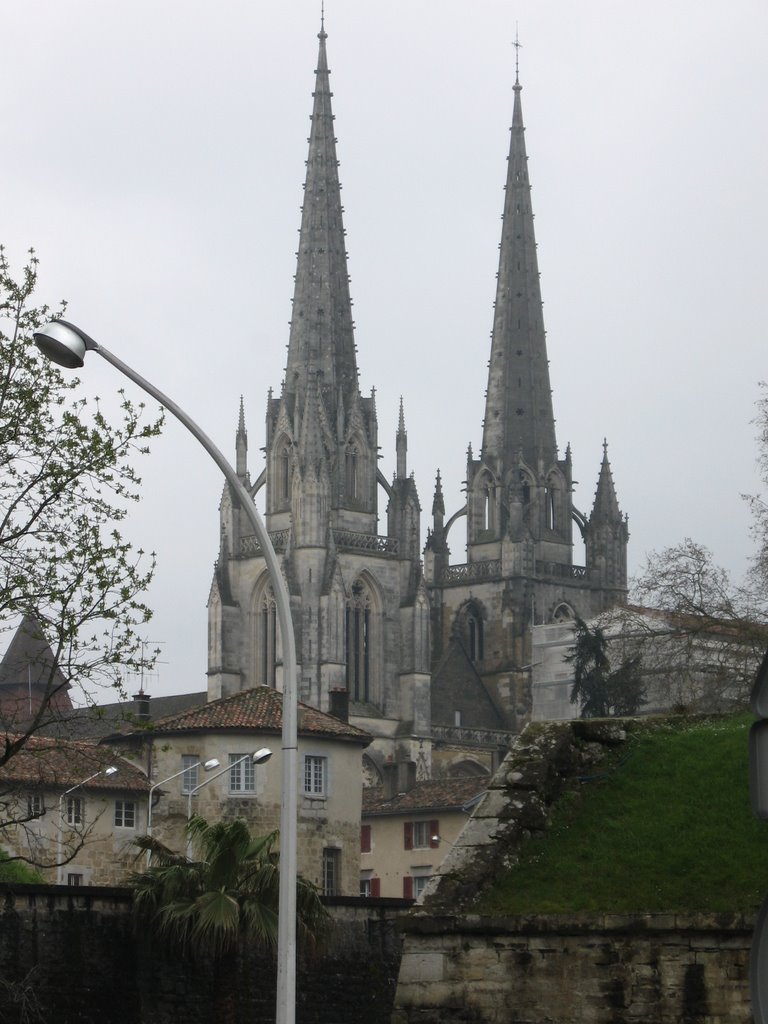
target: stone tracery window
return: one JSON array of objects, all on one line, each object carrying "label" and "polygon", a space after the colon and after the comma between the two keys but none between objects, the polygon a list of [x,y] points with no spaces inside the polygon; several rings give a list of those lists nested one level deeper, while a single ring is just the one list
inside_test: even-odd
[{"label": "stone tracery window", "polygon": [[359,578],[352,584],[351,595],[346,606],[346,652],[347,656],[346,677],[347,689],[352,700],[367,701],[372,700],[373,607],[372,594],[365,582]]},{"label": "stone tracery window", "polygon": [[258,669],[258,684],[276,687],[277,631],[276,604],[271,586],[267,586],[262,594],[257,611]]},{"label": "stone tracery window", "polygon": [[345,488],[347,496],[355,499],[359,497],[359,455],[357,446],[354,442],[350,442],[347,446],[345,452]]}]

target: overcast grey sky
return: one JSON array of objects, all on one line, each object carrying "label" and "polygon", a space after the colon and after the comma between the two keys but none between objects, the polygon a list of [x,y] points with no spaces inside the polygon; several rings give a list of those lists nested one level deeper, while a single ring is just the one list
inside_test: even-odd
[{"label": "overcast grey sky", "polygon": [[[740,494],[756,489],[754,405],[766,368],[766,238],[768,234],[768,4],[763,0],[653,0],[633,5],[607,0],[420,0],[389,1],[326,0],[326,22],[363,392],[376,388],[383,473],[392,476],[398,401],[404,399],[409,449],[427,527],[436,468],[442,471],[448,513],[460,507],[467,444],[479,450],[514,77],[515,22],[519,25],[522,93],[559,446],[572,443],[577,506],[589,511],[606,436],[621,508],[630,516],[630,571],[636,571],[647,552],[692,536],[738,577],[750,552],[749,517]],[[240,0],[130,0],[31,0],[4,5],[0,43],[0,238],[17,268],[32,245],[41,260],[39,299],[68,298],[69,317],[172,395],[232,458],[239,397],[244,394],[252,476],[260,472],[266,392],[282,383],[319,24],[319,0],[266,5]],[[144,497],[128,528],[136,542],[159,553],[149,640],[163,642],[163,664],[149,688],[156,694],[205,688],[206,603],[218,542],[219,472],[179,425],[171,422],[143,467]],[[104,362],[92,359],[82,372],[86,388],[103,396],[123,383]],[[465,560],[458,526],[452,535],[454,561]]]}]

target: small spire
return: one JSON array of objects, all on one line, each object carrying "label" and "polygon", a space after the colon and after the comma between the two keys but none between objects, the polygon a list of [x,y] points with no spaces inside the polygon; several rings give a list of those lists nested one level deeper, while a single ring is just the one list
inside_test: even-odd
[{"label": "small spire", "polygon": [[241,394],[239,407],[238,426],[236,436],[236,472],[241,479],[245,479],[247,475],[247,454],[248,448],[247,433],[245,428],[244,407],[244,402],[243,397]]},{"label": "small spire", "polygon": [[445,508],[441,480],[440,469],[437,470],[432,512],[433,516],[439,522],[436,524],[442,526],[442,518],[445,514]]},{"label": "small spire", "polygon": [[324,27],[324,0],[321,0],[321,27],[320,32],[318,38],[322,39],[327,38]]},{"label": "small spire", "polygon": [[515,32],[515,40],[513,44],[515,51],[515,72],[516,76],[515,81],[515,88],[521,88],[519,81],[519,51],[522,45],[519,41],[518,28],[518,24],[516,21]]},{"label": "small spire", "polygon": [[401,395],[400,401],[398,430],[396,435],[397,479],[405,479],[407,475],[407,435],[405,427],[403,400]]}]

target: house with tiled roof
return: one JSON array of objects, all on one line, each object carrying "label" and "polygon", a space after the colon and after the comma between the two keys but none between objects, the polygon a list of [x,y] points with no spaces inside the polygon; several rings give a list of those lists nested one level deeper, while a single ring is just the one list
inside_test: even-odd
[{"label": "house with tiled roof", "polygon": [[146,830],[149,782],[142,769],[105,746],[32,736],[0,769],[0,849],[11,857],[21,857],[37,869],[48,882],[71,885],[122,883],[133,868],[136,851],[132,841]]},{"label": "house with tiled roof", "polygon": [[406,791],[397,793],[390,784],[394,777],[383,785],[364,789],[361,834],[361,864],[360,891],[362,895],[419,899],[427,882],[457,838],[475,805],[487,789],[489,777],[444,778],[418,782]]},{"label": "house with tiled roof", "polygon": [[[279,827],[282,771],[281,766],[282,694],[271,687],[259,686],[152,721],[149,725],[106,738],[145,771],[152,787],[151,833],[173,849],[184,849],[184,827],[191,811],[211,820],[246,819],[253,833],[262,834]],[[357,895],[359,886],[362,753],[372,737],[349,722],[299,702],[298,714],[299,802],[298,837],[298,870],[329,895]],[[273,752],[267,763],[253,763],[252,754],[267,747]]]}]

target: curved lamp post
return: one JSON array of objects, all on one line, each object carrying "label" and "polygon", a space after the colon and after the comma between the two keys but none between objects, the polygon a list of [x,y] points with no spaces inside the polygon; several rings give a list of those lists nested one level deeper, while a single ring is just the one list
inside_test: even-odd
[{"label": "curved lamp post", "polygon": [[183,424],[208,453],[222,472],[236,495],[253,528],[263,553],[273,587],[283,647],[282,793],[281,798],[279,903],[276,1011],[276,1024],[295,1024],[296,964],[296,897],[298,785],[297,762],[297,691],[295,638],[291,616],[289,595],[276,553],[252,498],[233,468],[199,426],[172,400],[121,360],[68,321],[57,320],[38,328],[34,333],[35,343],[45,356],[60,365],[73,369],[83,366],[85,354],[93,350],[154,398]]},{"label": "curved lamp post", "polygon": [[[204,762],[199,761],[194,765],[184,768],[163,780],[151,786],[148,795],[147,828],[147,835],[151,837],[152,831],[152,798],[155,790],[183,774],[193,768],[203,767],[204,771],[207,772],[219,767],[220,763],[215,757]],[[151,850],[147,850],[147,865],[149,866],[151,859]]]},{"label": "curved lamp post", "polygon": [[[272,755],[271,749],[267,748],[261,748],[250,755],[244,755],[236,761],[228,765],[214,775],[204,781],[194,788],[190,790],[188,794],[187,811],[187,822],[188,824],[192,816],[192,798],[203,788],[227,772],[246,761],[251,760],[254,765],[264,763],[270,759]],[[191,859],[191,837],[188,836],[186,852],[187,860]]]},{"label": "curved lamp post", "polygon": [[57,820],[58,838],[58,847],[57,884],[62,884],[63,880],[63,866],[62,862],[63,854],[63,804],[65,799],[69,794],[85,785],[101,774],[108,776],[115,774],[119,769],[114,766],[109,766],[105,769],[102,769],[90,775],[90,776],[63,792],[58,801],[58,816]]}]

